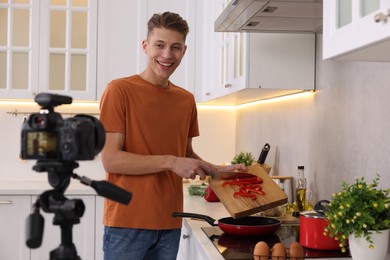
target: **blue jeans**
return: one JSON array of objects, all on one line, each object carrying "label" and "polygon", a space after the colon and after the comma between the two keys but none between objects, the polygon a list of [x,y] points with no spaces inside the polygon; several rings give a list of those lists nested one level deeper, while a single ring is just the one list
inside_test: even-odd
[{"label": "blue jeans", "polygon": [[163,260],[176,260],[180,239],[181,229],[165,230],[149,230],[141,229],[123,228],[109,227],[105,226],[104,231],[103,246],[104,256],[104,260]]}]

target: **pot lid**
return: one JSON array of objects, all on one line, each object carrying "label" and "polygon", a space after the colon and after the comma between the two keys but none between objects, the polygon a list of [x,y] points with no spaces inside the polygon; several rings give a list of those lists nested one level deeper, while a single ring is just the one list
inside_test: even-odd
[{"label": "pot lid", "polygon": [[313,211],[302,211],[304,212],[300,212],[300,216],[308,218],[316,218],[325,219],[325,217],[324,213]]}]

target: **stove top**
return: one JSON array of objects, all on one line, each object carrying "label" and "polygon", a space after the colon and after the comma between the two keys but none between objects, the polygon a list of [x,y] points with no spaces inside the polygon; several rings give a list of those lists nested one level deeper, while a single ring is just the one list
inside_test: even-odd
[{"label": "stove top", "polygon": [[[299,241],[299,226],[282,225],[276,233],[272,235],[244,237],[227,234],[222,231],[219,227],[202,227],[202,229],[212,242],[217,249],[226,260],[253,260],[253,249],[257,242],[262,241],[266,241],[271,249],[274,244],[279,242],[283,243],[287,248],[293,241]],[[304,248],[305,254],[305,259],[316,258],[346,258],[350,257],[349,252],[343,254],[340,250],[336,251],[327,251]]]}]

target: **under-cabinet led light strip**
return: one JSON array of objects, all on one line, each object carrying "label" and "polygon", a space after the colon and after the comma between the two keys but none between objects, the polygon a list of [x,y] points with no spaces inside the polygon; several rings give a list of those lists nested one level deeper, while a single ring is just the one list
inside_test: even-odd
[{"label": "under-cabinet led light strip", "polygon": [[[243,109],[249,107],[263,104],[267,103],[271,103],[283,101],[297,98],[301,98],[312,95],[315,91],[305,91],[299,93],[291,94],[284,96],[272,98],[264,100],[260,100],[238,105],[215,105],[204,103],[197,103],[198,109],[206,110],[211,109],[233,110],[238,109]],[[99,102],[95,101],[88,102],[86,101],[75,101],[71,104],[67,104],[65,108],[69,108],[69,105],[72,109],[85,108],[93,109],[99,112]],[[32,106],[37,105],[34,101],[12,100],[0,100],[0,105],[25,106]],[[14,116],[16,116],[19,114],[29,114],[37,112],[35,111],[18,111],[16,108],[12,111],[5,112]],[[69,112],[65,110],[62,113],[63,107],[58,107],[58,112],[65,114],[73,115],[81,112]],[[97,115],[100,113],[98,112],[88,112],[86,113]]]}]

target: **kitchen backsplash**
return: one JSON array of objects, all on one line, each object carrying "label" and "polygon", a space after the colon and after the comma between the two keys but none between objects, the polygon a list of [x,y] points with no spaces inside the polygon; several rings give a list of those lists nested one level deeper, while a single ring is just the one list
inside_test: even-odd
[{"label": "kitchen backsplash", "polygon": [[382,187],[388,188],[390,183],[390,137],[390,105],[388,101],[390,96],[390,62],[349,62],[322,60],[322,37],[317,35],[317,65],[316,92],[308,96],[275,102],[271,102],[237,110],[237,118],[236,151],[246,150],[257,154],[262,146],[266,141],[272,146],[266,162],[273,166],[272,175],[291,175],[297,178],[297,165],[304,165],[309,188],[313,191],[312,203],[320,199],[330,199],[333,192],[340,190],[342,181],[353,182],[355,177],[362,176],[371,181],[378,173],[382,175],[381,182]]},{"label": "kitchen backsplash", "polygon": [[[38,173],[32,170],[35,160],[31,160],[23,161],[19,159],[21,128],[24,118],[39,111],[39,106],[32,102],[24,103],[20,102],[16,103],[0,102],[0,133],[2,137],[0,147],[0,181],[3,179],[20,179],[47,180],[47,173]],[[204,159],[216,164],[220,164],[232,159],[235,151],[235,111],[231,109],[211,108],[199,106],[198,110],[200,130],[201,136],[193,139],[193,145],[196,152]],[[74,172],[95,179],[103,179],[105,174],[99,154],[93,161],[79,161],[80,167],[75,169]],[[72,115],[81,113],[92,114],[99,114],[98,103],[86,104],[74,104],[70,105],[64,105],[55,109],[55,111],[61,113],[64,118]]]}]

